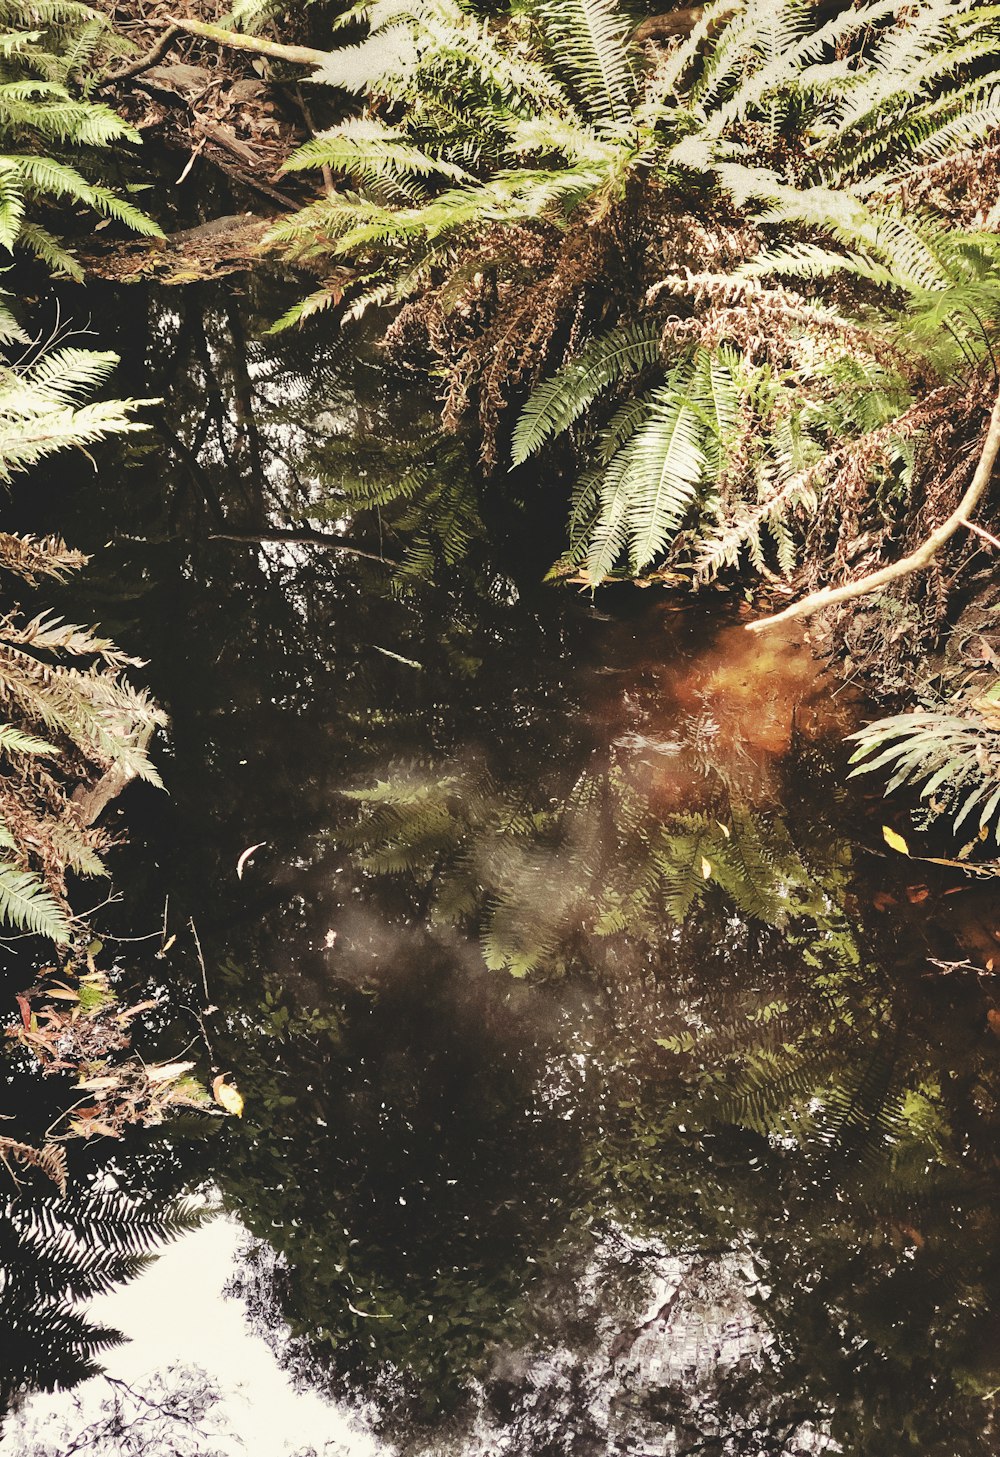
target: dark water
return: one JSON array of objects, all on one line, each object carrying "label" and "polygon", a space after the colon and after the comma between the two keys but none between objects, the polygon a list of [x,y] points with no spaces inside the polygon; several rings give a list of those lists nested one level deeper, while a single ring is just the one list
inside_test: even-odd
[{"label": "dark water", "polygon": [[[93,328],[123,353],[123,389],[153,398],[156,430],[93,473],[72,461],[16,505],[37,531],[54,521],[95,559],[57,604],[150,660],[145,675],[173,722],[157,753],[169,796],[132,786],[115,811],[131,842],[115,858],[115,900],[96,917],[124,996],[159,1000],[137,1037],[144,1056],[193,1059],[203,1080],[227,1072],[246,1098],[242,1120],[192,1114],[71,1149],[75,1204],[10,1202],[0,1228],[8,1265],[30,1245],[34,1283],[7,1284],[7,1394],[71,1381],[91,1355],[119,1372],[12,1416],[0,1452],[607,1454],[975,1454],[996,1451],[992,1395],[1000,1380],[997,1164],[1000,1048],[988,1017],[997,998],[987,967],[996,907],[988,889],[884,854],[882,804],[845,787],[843,738],[860,709],[817,670],[803,635],[753,642],[722,599],[687,606],[625,588],[597,601],[538,584],[559,543],[543,494],[517,483],[502,513],[484,499],[460,443],[428,444],[432,410],[363,343],[316,335],[263,339],[281,291],[210,291],[91,296]],[[72,1264],[84,1243],[114,1291],[130,1273],[108,1197],[160,1212],[191,1191],[225,1214],[182,1239],[110,1314],[74,1308]],[[336,531],[359,487],[391,486],[417,457],[428,474],[403,508],[387,500],[351,538],[404,568],[317,547],[212,540],[280,525]],[[43,1132],[68,1092],[10,1066],[7,1104]],[[86,1326],[120,1313],[134,1346],[102,1355]],[[229,1391],[249,1379],[238,1422]]]}]

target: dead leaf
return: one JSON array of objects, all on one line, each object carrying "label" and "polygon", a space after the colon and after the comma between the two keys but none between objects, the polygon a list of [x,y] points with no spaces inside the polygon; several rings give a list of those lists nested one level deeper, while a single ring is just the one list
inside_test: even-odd
[{"label": "dead leaf", "polygon": [[117,1014],[117,1020],[119,1024],[123,1024],[138,1015],[147,1010],[153,1009],[159,1006],[159,1002],[154,999],[149,999],[132,1006]]},{"label": "dead leaf", "polygon": [[244,1109],[244,1100],[235,1085],[229,1083],[225,1080],[228,1075],[219,1075],[213,1080],[212,1087],[213,1096],[216,1102],[228,1112],[238,1117],[242,1117]]},{"label": "dead leaf", "polygon": [[906,841],[903,837],[890,827],[883,825],[882,830],[883,837],[887,845],[898,852],[908,856],[910,852]]},{"label": "dead leaf", "polygon": [[191,1061],[184,1061],[158,1065],[151,1065],[146,1068],[146,1076],[150,1082],[164,1082],[177,1078],[194,1068],[195,1064]]},{"label": "dead leaf", "polygon": [[992,1033],[1000,1039],[1000,1011],[992,1007],[987,1013],[987,1022]]}]

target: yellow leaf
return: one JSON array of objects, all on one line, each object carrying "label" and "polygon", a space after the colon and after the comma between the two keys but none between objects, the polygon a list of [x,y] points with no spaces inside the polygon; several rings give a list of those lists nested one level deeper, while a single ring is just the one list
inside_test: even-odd
[{"label": "yellow leaf", "polygon": [[882,825],[882,831],[884,840],[889,847],[904,855],[909,855],[909,849],[906,841],[903,837],[890,827]]},{"label": "yellow leaf", "polygon": [[707,858],[703,857],[701,859],[701,870],[703,878],[708,879],[712,873],[712,864]]},{"label": "yellow leaf", "polygon": [[226,1075],[219,1075],[213,1080],[212,1089],[215,1101],[228,1112],[242,1118],[244,1107],[244,1101],[236,1086],[225,1081]]}]

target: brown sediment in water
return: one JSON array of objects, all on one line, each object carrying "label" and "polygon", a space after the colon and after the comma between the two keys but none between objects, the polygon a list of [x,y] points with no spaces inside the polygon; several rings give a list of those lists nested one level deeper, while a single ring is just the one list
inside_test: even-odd
[{"label": "brown sediment in water", "polygon": [[796,746],[838,744],[858,723],[858,698],[814,654],[807,630],[800,624],[789,624],[760,639],[745,633],[742,623],[664,611],[652,621],[646,616],[638,633],[633,623],[614,624],[612,657],[621,667],[607,682],[605,701],[599,710],[615,748],[634,765],[645,763],[648,790],[662,807],[693,807],[706,797],[706,780],[698,759],[708,758],[751,803],[771,798],[775,766]]}]

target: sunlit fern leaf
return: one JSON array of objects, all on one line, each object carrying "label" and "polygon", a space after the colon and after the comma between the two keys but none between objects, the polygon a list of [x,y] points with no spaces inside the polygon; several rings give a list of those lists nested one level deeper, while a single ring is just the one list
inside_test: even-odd
[{"label": "sunlit fern leaf", "polygon": [[70,922],[67,914],[38,875],[9,861],[0,863],[0,920],[12,927],[50,940],[59,945],[66,945],[70,938]]},{"label": "sunlit fern leaf", "polygon": [[0,246],[9,253],[16,249],[31,252],[55,272],[80,279],[82,270],[70,251],[38,221],[38,208],[53,201],[84,206],[147,236],[161,236],[160,227],[125,197],[93,180],[71,162],[91,150],[140,140],[138,132],[109,106],[70,94],[69,83],[86,86],[88,69],[121,49],[107,18],[91,8],[41,0],[29,8],[7,5],[0,9],[0,24],[33,25],[35,30],[0,36]]},{"label": "sunlit fern leaf", "polygon": [[520,415],[512,440],[512,464],[519,465],[539,449],[546,439],[564,431],[588,409],[598,395],[621,379],[635,374],[657,362],[660,356],[660,330],[655,324],[640,322],[622,326],[592,340],[580,354],[535,388]]},{"label": "sunlit fern leaf", "polygon": [[954,834],[964,825],[971,838],[978,832],[991,832],[1000,844],[1000,730],[993,702],[985,700],[981,709],[964,704],[961,711],[919,709],[909,713],[877,720],[849,737],[859,745],[852,756],[853,774],[880,773],[887,777],[886,794],[906,785],[920,786],[920,796],[936,815],[949,815]]},{"label": "sunlit fern leaf", "polygon": [[465,169],[443,158],[437,158],[415,146],[402,130],[388,126],[372,118],[351,118],[320,134],[297,149],[284,168],[290,171],[326,166],[336,173],[346,173],[369,185],[382,176],[395,178],[440,176],[456,181],[471,180]]},{"label": "sunlit fern leaf", "polygon": [[[610,574],[626,546],[629,531],[628,508],[630,499],[629,450],[624,445],[606,466],[594,488],[597,505],[592,515],[593,522],[588,535],[582,542],[586,564],[586,574],[592,585],[597,586]],[[647,413],[646,405],[643,401],[643,419]]]},{"label": "sunlit fern leaf", "polygon": [[681,381],[661,387],[651,395],[649,416],[627,447],[625,474],[630,565],[634,574],[654,562],[679,529],[695,501],[705,467],[704,426]]},{"label": "sunlit fern leaf", "polygon": [[628,22],[615,0],[546,0],[540,8],[546,41],[556,61],[571,79],[575,91],[582,99],[588,119],[606,126],[617,127],[625,125],[631,114],[635,88],[627,47]]}]

